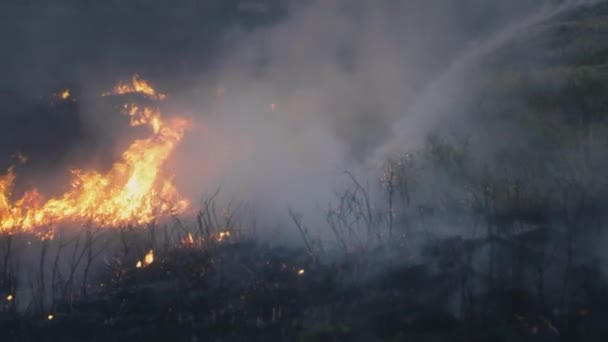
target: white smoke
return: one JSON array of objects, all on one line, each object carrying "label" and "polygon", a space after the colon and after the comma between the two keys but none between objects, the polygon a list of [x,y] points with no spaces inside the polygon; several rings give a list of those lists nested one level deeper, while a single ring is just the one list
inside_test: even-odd
[{"label": "white smoke", "polygon": [[[222,61],[215,72],[204,75],[195,91],[200,100],[191,101],[192,110],[200,114],[196,131],[186,138],[179,174],[194,198],[200,197],[198,183],[209,193],[219,185],[229,197],[246,200],[261,209],[260,217],[285,218],[287,206],[305,213],[309,219],[318,218],[312,225],[321,225],[320,208],[324,208],[339,188],[341,171],[351,169],[372,185],[378,173],[378,165],[387,154],[419,148],[427,135],[442,119],[454,113],[474,95],[475,66],[480,60],[532,27],[575,7],[598,2],[577,0],[562,2],[543,2],[535,6],[517,5],[503,27],[490,27],[486,36],[472,32],[468,26],[472,14],[458,6],[444,1],[391,2],[387,1],[312,1],[309,5],[295,8],[287,19],[278,25],[249,32],[237,31],[228,37]],[[522,15],[523,9],[534,9],[533,14]]]},{"label": "white smoke", "polygon": [[475,69],[484,57],[488,56],[514,39],[524,34],[535,25],[541,24],[565,12],[581,6],[589,6],[603,1],[601,0],[569,0],[556,3],[550,3],[546,4],[536,11],[498,31],[482,43],[473,47],[450,62],[446,70],[429,83],[421,93],[417,95],[413,104],[407,109],[408,115],[395,123],[394,128],[395,138],[380,150],[379,157],[383,158],[388,154],[398,151],[404,147],[413,149],[419,147],[425,136],[441,119],[465,105],[466,101],[471,100],[476,95],[475,83],[470,81],[475,79]]}]

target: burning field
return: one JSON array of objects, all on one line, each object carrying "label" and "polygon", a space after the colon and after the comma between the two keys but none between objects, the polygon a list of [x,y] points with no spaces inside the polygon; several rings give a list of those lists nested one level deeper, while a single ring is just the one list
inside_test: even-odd
[{"label": "burning field", "polygon": [[[14,192],[14,183],[19,176],[11,165],[0,179],[1,200],[0,215],[0,241],[3,258],[0,293],[5,299],[0,306],[3,327],[9,329],[4,337],[20,340],[66,338],[62,333],[50,332],[52,337],[26,333],[22,324],[36,323],[41,319],[49,323],[63,322],[52,330],[71,322],[77,325],[94,323],[86,329],[114,328],[123,319],[120,307],[127,304],[122,295],[140,286],[156,286],[159,277],[173,280],[175,271],[180,289],[183,281],[205,281],[214,261],[208,255],[224,244],[228,244],[239,237],[239,224],[235,210],[229,205],[217,210],[214,195],[204,201],[201,210],[189,210],[190,201],[178,193],[168,162],[193,122],[183,117],[162,117],[161,102],[167,100],[167,95],[154,89],[149,82],[135,74],[129,82],[121,82],[110,91],[102,93],[100,97],[111,99],[118,114],[128,117],[131,127],[141,126],[147,129],[147,135],[129,142],[120,159],[112,163],[107,171],[73,168],[69,170],[71,181],[60,188],[66,190],[58,196],[47,196],[35,188],[27,189],[18,197]],[[80,305],[93,305],[107,296],[120,296],[108,300],[116,305],[107,316],[81,312]],[[67,89],[50,96],[51,106],[58,102],[77,101]],[[24,276],[20,267],[35,267],[37,276]],[[17,152],[15,160],[21,165],[28,162],[28,157]],[[89,322],[74,323],[72,319],[81,315]],[[162,296],[175,296],[171,285],[166,291]],[[187,228],[180,219],[191,221],[194,228]],[[88,340],[85,329],[75,335]],[[161,311],[172,314],[173,308],[163,307]]]},{"label": "burning field", "polygon": [[261,341],[606,342],[608,312],[608,188],[606,154],[608,150],[608,2],[601,0],[336,1],[244,0],[108,1],[94,2],[33,0],[0,4],[0,36],[2,40],[0,95],[0,341]]},{"label": "burning field", "polygon": [[[12,195],[12,186],[16,176],[11,166],[0,179],[0,233],[5,234],[33,233],[44,238],[51,238],[56,225],[72,224],[114,228],[129,225],[139,226],[149,223],[162,216],[180,214],[188,207],[188,201],[180,196],[172,181],[172,175],[167,173],[165,163],[180,142],[189,123],[184,118],[163,119],[159,108],[151,106],[142,106],[135,103],[125,103],[122,109],[124,115],[128,115],[132,126],[149,126],[150,134],[149,138],[133,141],[122,155],[122,159],[113,164],[110,170],[104,173],[94,170],[70,169],[73,178],[65,193],[55,198],[47,198],[36,189],[27,190],[20,199],[14,199]],[[166,98],[166,94],[158,93],[144,80],[135,75],[130,83],[119,83],[112,92],[105,93],[101,96],[119,96],[133,94],[140,94],[148,100],[161,101]],[[61,100],[69,100],[69,90],[60,93]],[[27,156],[20,156],[19,162],[27,163]]]}]

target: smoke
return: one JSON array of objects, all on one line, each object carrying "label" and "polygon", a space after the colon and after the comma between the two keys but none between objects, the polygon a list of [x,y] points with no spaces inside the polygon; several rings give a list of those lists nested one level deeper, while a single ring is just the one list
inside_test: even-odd
[{"label": "smoke", "polygon": [[[444,119],[458,114],[476,96],[475,63],[530,27],[549,19],[580,2],[553,3],[465,1],[457,4],[444,1],[333,1],[311,1],[303,5],[290,7],[288,16],[276,25],[249,30],[235,29],[225,36],[220,60],[211,73],[205,73],[193,91],[198,100],[184,97],[197,115],[197,128],[186,140],[180,159],[180,175],[186,174],[184,185],[201,184],[209,192],[220,183],[225,192],[261,207],[262,217],[284,218],[287,206],[306,213],[305,217],[314,219],[340,189],[342,170],[354,170],[361,180],[375,186],[381,161],[392,153],[413,150],[421,147],[427,135]],[[193,189],[194,198],[201,196]]]},{"label": "smoke", "polygon": [[[194,124],[168,167],[174,172],[178,189],[198,208],[199,200],[220,189],[222,203],[243,201],[254,214],[265,237],[284,242],[297,236],[287,214],[288,207],[301,214],[314,235],[327,233],[324,212],[349,179],[342,172],[351,170],[365,186],[376,187],[382,161],[388,156],[422,148],[428,133],[458,121],[465,131],[477,128],[467,118],[466,110],[477,100],[483,84],[482,61],[533,28],[573,8],[600,2],[591,0],[555,1],[446,0],[378,1],[353,0],[290,2],[286,15],[275,22],[264,20],[264,14],[252,14],[262,25],[242,25],[236,3],[222,0],[216,2],[176,1],[95,2],[95,7],[65,0],[31,7],[4,2],[0,29],[7,54],[0,54],[2,99],[0,103],[0,150],[4,158],[20,146],[44,147],[37,153],[29,153],[31,166],[48,178],[50,167],[65,171],[72,166],[65,158],[52,158],[41,164],[35,161],[58,153],[77,154],[89,164],[109,165],[134,135],[126,121],[98,96],[119,80],[129,79],[135,71],[170,95],[162,115],[189,115]],[[32,111],[32,106],[16,102],[72,86],[79,102],[39,113],[24,120],[21,111]],[[437,235],[467,235],[468,223],[454,221],[430,223]],[[426,173],[420,179],[439,188],[449,182]],[[496,130],[513,141],[515,129],[498,124]],[[493,135],[484,148],[491,150],[502,142]],[[602,265],[607,256],[600,254]]]},{"label": "smoke", "polygon": [[394,140],[390,142],[381,153],[381,156],[398,149],[405,145],[415,147],[424,140],[424,136],[433,129],[438,122],[447,115],[456,115],[460,109],[469,108],[468,104],[475,99],[480,90],[475,80],[475,74],[483,59],[514,39],[524,34],[531,28],[578,6],[589,5],[599,2],[595,0],[574,0],[546,4],[529,15],[517,20],[492,34],[481,43],[473,46],[465,52],[450,61],[446,69],[434,79],[429,82],[417,96],[415,101],[408,109],[409,115],[395,123],[395,131],[400,132]]},{"label": "smoke", "polygon": [[[239,12],[239,4],[248,1],[133,1],[103,1],[91,6],[65,0],[52,2],[4,3],[2,24],[8,53],[0,57],[5,77],[1,86],[34,95],[64,84],[77,84],[81,94],[95,95],[136,71],[170,94],[170,112],[191,114],[195,125],[187,135],[174,164],[179,188],[195,201],[220,186],[226,198],[245,201],[258,209],[260,217],[285,217],[287,206],[306,213],[306,218],[323,217],[319,213],[340,189],[342,170],[351,170],[365,182],[375,186],[379,164],[388,154],[420,148],[426,135],[444,120],[454,116],[476,97],[476,62],[528,28],[572,7],[593,1],[494,1],[470,0],[456,2],[443,0],[387,1],[284,1],[288,12],[277,21],[264,19],[264,15]],[[107,110],[83,96],[80,102],[87,135],[101,140],[120,139],[116,122],[107,119]],[[243,16],[253,17],[253,23],[243,24]]]}]

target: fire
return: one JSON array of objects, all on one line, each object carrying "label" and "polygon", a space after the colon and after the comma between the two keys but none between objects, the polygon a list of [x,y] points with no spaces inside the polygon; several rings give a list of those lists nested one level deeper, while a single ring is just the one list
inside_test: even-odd
[{"label": "fire", "polygon": [[70,96],[70,91],[67,89],[63,91],[60,95],[61,99],[65,100],[69,98]]},{"label": "fire", "polygon": [[146,267],[153,263],[154,261],[154,254],[153,250],[150,250],[145,256],[143,260],[143,263],[142,261],[138,261],[136,265],[136,268],[139,268]]},{"label": "fire", "polygon": [[305,271],[304,269],[300,269],[297,273],[299,276],[304,275]]},{"label": "fire", "polygon": [[[187,208],[188,202],[179,195],[170,177],[163,171],[163,166],[182,139],[189,122],[182,118],[167,120],[162,118],[160,109],[149,107],[139,107],[134,104],[124,106],[124,114],[130,116],[132,126],[145,125],[151,127],[152,133],[148,138],[133,141],[123,154],[121,160],[115,163],[107,173],[91,170],[71,169],[72,179],[70,188],[61,196],[47,199],[35,189],[29,190],[18,200],[12,202],[12,189],[15,178],[14,170],[11,166],[5,175],[0,175],[0,233],[28,232],[32,231],[40,235],[48,234],[48,229],[59,223],[89,223],[102,227],[114,227],[126,225],[141,225],[152,222],[159,216],[181,213]],[[158,100],[166,98],[155,91],[146,81],[142,80],[136,75],[133,79],[133,91],[144,93]],[[120,85],[115,89],[124,89],[124,84]]]},{"label": "fire", "polygon": [[154,261],[154,254],[153,250],[150,250],[148,253],[144,258],[144,264],[147,266],[153,263]]},{"label": "fire", "polygon": [[147,81],[141,79],[139,75],[135,74],[132,79],[130,84],[124,83],[122,82],[115,86],[112,92],[102,94],[102,96],[117,95],[122,95],[136,93],[140,93],[145,95],[152,99],[159,100],[163,100],[166,98],[166,94],[160,93],[155,90]]},{"label": "fire", "polygon": [[187,237],[182,239],[182,245],[189,246],[195,245],[194,244],[195,241],[193,236],[189,231]]},{"label": "fire", "polygon": [[225,240],[225,239],[230,237],[230,232],[228,231],[223,231],[218,233],[220,234],[217,237],[217,241],[221,242],[221,241]]},{"label": "fire", "polygon": [[13,300],[14,298],[14,296],[12,294],[8,294],[10,295],[7,295],[6,300],[9,302]]},{"label": "fire", "polygon": [[188,240],[187,240],[189,244],[193,244],[194,243],[194,239],[191,233],[188,233]]}]

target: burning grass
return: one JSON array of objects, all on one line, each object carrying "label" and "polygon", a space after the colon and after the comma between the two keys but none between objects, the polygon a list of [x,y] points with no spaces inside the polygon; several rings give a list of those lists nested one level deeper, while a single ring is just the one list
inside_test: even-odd
[{"label": "burning grass", "polygon": [[[481,298],[464,316],[454,314],[447,304],[461,275],[457,270],[436,272],[430,264],[410,264],[400,261],[397,266],[378,269],[378,265],[387,263],[385,254],[369,255],[365,258],[334,258],[319,262],[312,259],[306,249],[271,246],[238,234],[228,239],[200,240],[199,244],[176,244],[164,249],[162,240],[154,241],[152,230],[137,229],[121,231],[106,231],[134,248],[125,255],[99,264],[87,283],[85,295],[81,286],[72,286],[74,293],[53,306],[24,315],[7,309],[1,315],[0,326],[7,341],[85,340],[90,341],[130,341],[137,339],[156,341],[267,341],[271,340],[302,341],[390,341],[415,340],[464,341],[470,336],[497,338],[507,333],[523,341],[556,337],[552,330],[563,331],[565,322],[563,315],[534,314],[526,293],[514,291],[493,294],[491,308],[484,308]],[[146,267],[137,268],[133,261],[150,255],[147,246],[155,246],[153,262],[149,262]],[[12,307],[27,294],[17,291],[12,300],[5,303],[5,308]]]},{"label": "burning grass", "polygon": [[[128,225],[145,225],[162,216],[178,214],[184,212],[188,205],[188,201],[180,196],[172,181],[171,175],[163,168],[165,163],[182,139],[189,123],[185,118],[166,119],[162,117],[159,107],[149,106],[140,106],[134,103],[124,104],[123,113],[131,118],[131,126],[149,126],[153,133],[149,137],[133,141],[123,154],[121,160],[116,162],[108,172],[104,173],[94,170],[71,169],[72,179],[69,189],[59,196],[48,199],[36,189],[28,190],[19,200],[12,197],[12,187],[16,177],[11,166],[5,175],[0,177],[0,233],[11,234],[22,232],[31,232],[46,238],[52,237],[54,227],[59,224],[88,224],[101,227],[112,227]],[[111,93],[103,94],[117,96],[138,93],[154,101],[163,101],[167,95],[158,92],[147,82],[135,75],[131,84],[121,83]],[[65,99],[69,98],[69,92],[65,90],[60,96]]]},{"label": "burning grass", "polygon": [[[546,313],[534,305],[534,294],[522,289],[495,288],[486,293],[472,290],[484,275],[473,273],[470,259],[466,257],[483,240],[433,239],[423,257],[411,260],[402,249],[405,237],[395,233],[389,243],[377,243],[378,238],[386,235],[388,223],[375,222],[373,226],[350,224],[336,227],[337,241],[334,247],[320,248],[321,241],[314,240],[300,218],[292,211],[295,227],[300,230],[305,248],[272,246],[256,240],[248,229],[242,207],[218,206],[216,193],[202,202],[202,208],[192,221],[174,218],[166,223],[108,229],[88,227],[79,230],[57,229],[53,240],[42,240],[31,234],[4,235],[0,242],[0,255],[4,256],[2,296],[6,299],[0,307],[0,325],[7,341],[81,340],[96,341],[130,341],[137,338],[155,341],[267,341],[271,340],[328,341],[392,341],[415,340],[458,341],[499,338],[507,334],[522,341],[553,340],[574,320],[587,320],[587,315],[595,310],[587,306],[563,313]],[[366,190],[350,176],[354,183],[342,198],[339,212],[331,206],[332,215],[346,223],[365,214]],[[25,255],[33,256],[31,278],[24,277],[19,265],[28,264]],[[460,295],[464,297],[462,305],[454,307],[451,302]]]}]

